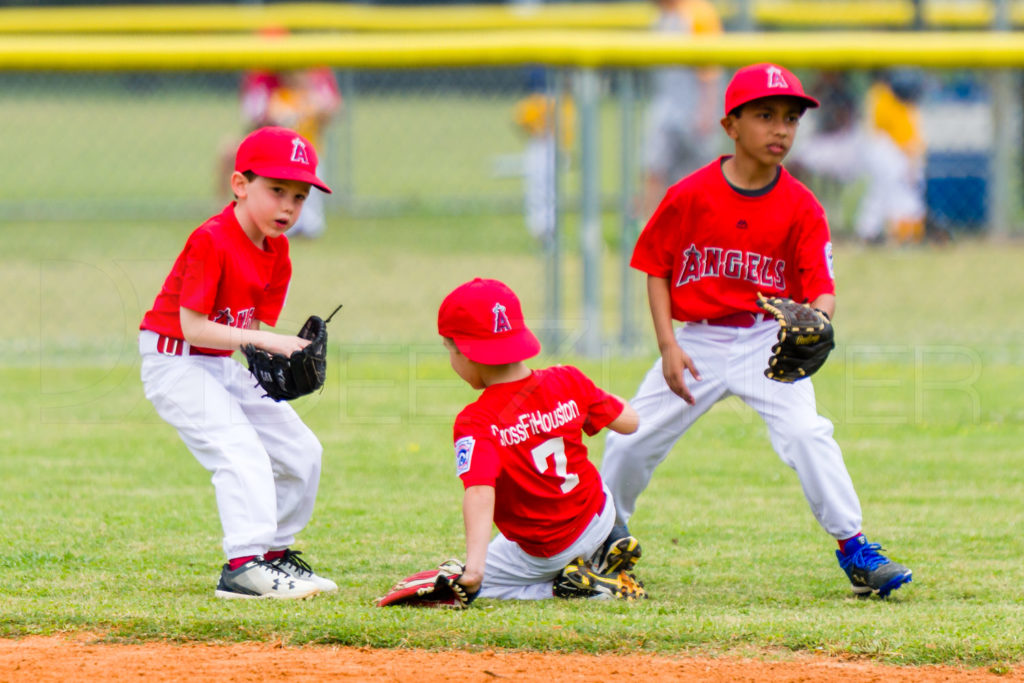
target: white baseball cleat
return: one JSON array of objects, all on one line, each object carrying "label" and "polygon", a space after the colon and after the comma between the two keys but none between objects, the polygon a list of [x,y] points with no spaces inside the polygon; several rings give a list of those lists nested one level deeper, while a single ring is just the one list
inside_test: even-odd
[{"label": "white baseball cleat", "polygon": [[315,584],[321,592],[326,593],[336,592],[338,588],[335,582],[317,575],[306,561],[298,557],[302,552],[287,549],[284,555],[271,563],[276,568],[298,579]]},{"label": "white baseball cleat", "polygon": [[258,556],[232,572],[228,564],[224,565],[215,593],[215,597],[227,599],[301,599],[311,597],[319,593],[320,589],[314,582],[297,578],[274,566]]}]

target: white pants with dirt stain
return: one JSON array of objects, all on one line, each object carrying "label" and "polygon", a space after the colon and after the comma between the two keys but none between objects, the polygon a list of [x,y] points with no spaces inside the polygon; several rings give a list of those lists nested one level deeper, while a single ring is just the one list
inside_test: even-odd
[{"label": "white pants with dirt stain", "polygon": [[322,445],[289,404],[266,398],[247,369],[230,357],[187,355],[171,356],[157,352],[157,334],[144,330],[139,337],[142,360],[141,375],[146,397],[151,401],[160,417],[176,429],[183,442],[203,467],[211,473],[223,531],[223,548],[227,558],[261,555],[269,550],[288,548],[311,518],[320,477]]},{"label": "white pants with dirt stain", "polygon": [[[687,372],[684,378],[697,403],[691,407],[670,390],[663,375],[661,358],[652,366],[631,402],[641,418],[638,431],[630,435],[610,433],[607,439],[601,474],[617,505],[617,524],[626,524],[635,510],[637,499],[648,485],[656,468],[691,425],[717,402],[734,394],[755,410],[766,423],[773,448],[785,464],[795,470],[812,513],[822,528],[836,539],[850,538],[861,530],[861,506],[833,434],[833,424],[817,413],[814,390],[810,378],[789,384],[767,379],[763,373],[777,336],[778,324],[770,318],[749,328],[711,326],[706,324],[687,324],[676,329],[676,339],[693,360],[702,380],[696,382]],[[694,451],[703,448],[700,442],[688,441],[687,448]]]}]

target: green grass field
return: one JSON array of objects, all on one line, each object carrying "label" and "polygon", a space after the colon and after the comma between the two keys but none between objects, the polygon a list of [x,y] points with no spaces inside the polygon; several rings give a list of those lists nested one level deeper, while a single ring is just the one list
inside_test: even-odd
[{"label": "green grass field", "polygon": [[[1024,320],[1016,309],[1022,246],[960,243],[946,249],[870,250],[838,244],[839,346],[816,381],[821,412],[831,418],[864,507],[866,533],[914,571],[914,582],[884,601],[854,599],[833,555],[834,544],[814,523],[793,473],[772,453],[760,420],[740,403],[723,402],[682,439],[641,499],[631,527],[645,548],[638,570],[653,598],[641,604],[481,601],[466,614],[374,608],[373,602],[396,578],[462,554],[461,489],[452,469],[451,415],[476,395],[451,373],[434,328],[437,305],[451,287],[476,275],[500,277],[520,291],[528,317],[541,322],[543,267],[519,220],[514,217],[336,219],[324,239],[294,244],[295,278],[281,327],[295,329],[307,314],[346,305],[331,326],[331,357],[326,390],[297,404],[326,447],[324,473],[315,517],[297,546],[313,564],[341,585],[341,593],[298,604],[233,603],[212,598],[221,561],[220,532],[210,479],[142,397],[133,334],[193,222],[0,224],[5,253],[0,284],[8,294],[0,345],[2,455],[0,636],[87,630],[115,640],[252,640],[427,648],[519,648],[549,651],[700,653],[783,657],[790,652],[859,655],[899,664],[959,664],[1001,670],[1024,659],[1023,477],[1019,458],[1024,435]],[[624,357],[610,347],[601,359],[578,358],[569,347],[553,350],[540,361],[576,363],[611,391],[630,396],[655,355],[645,311],[639,311],[646,351]],[[607,334],[617,331],[618,256],[609,248],[604,271]],[[578,264],[566,263],[564,302],[569,325],[579,318]],[[599,462],[603,440],[589,441]]]}]

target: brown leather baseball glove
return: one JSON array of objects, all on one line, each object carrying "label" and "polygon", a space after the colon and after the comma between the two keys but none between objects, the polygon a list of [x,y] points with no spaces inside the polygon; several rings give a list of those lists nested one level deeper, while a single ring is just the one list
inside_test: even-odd
[{"label": "brown leather baseball glove", "polygon": [[822,366],[835,345],[833,327],[828,316],[822,311],[783,297],[764,297],[759,295],[758,305],[776,318],[779,324],[778,341],[773,347],[768,367],[764,372],[765,376],[776,381],[789,383],[810,377]]}]

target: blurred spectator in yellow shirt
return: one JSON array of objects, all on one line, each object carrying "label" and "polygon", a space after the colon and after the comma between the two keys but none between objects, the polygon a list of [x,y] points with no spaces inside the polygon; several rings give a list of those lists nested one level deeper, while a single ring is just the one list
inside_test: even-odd
[{"label": "blurred spectator in yellow shirt", "polygon": [[[514,122],[526,138],[522,169],[524,181],[524,213],[527,229],[533,237],[543,242],[549,240],[554,234],[556,215],[555,183],[557,170],[556,157],[567,159],[575,138],[576,113],[574,103],[568,95],[560,95],[557,99],[559,103],[558,117],[556,122],[555,97],[546,89],[546,72],[537,66],[528,72],[528,94],[516,103],[514,111]],[[556,128],[558,137],[559,149],[555,146]]]},{"label": "blurred spectator in yellow shirt", "polygon": [[821,193],[822,185],[830,184],[823,197],[832,196],[836,205],[845,186],[862,181],[864,188],[853,220],[855,234],[866,243],[914,243],[923,240],[926,214],[924,171],[926,146],[921,132],[918,104],[923,93],[924,79],[919,72],[908,69],[879,74],[873,79],[863,98],[863,113],[859,114],[848,72],[821,72],[815,87],[809,89],[824,102],[821,111],[816,110],[806,122],[812,129],[795,146],[786,167]]},{"label": "blurred spectator in yellow shirt", "polygon": [[888,239],[897,243],[914,243],[923,240],[926,214],[924,172],[926,146],[921,134],[918,105],[923,92],[923,78],[919,72],[906,69],[893,71],[872,83],[866,94],[866,120],[868,127],[864,156],[867,185],[859,208],[855,227],[859,237],[868,242],[882,242]]}]

